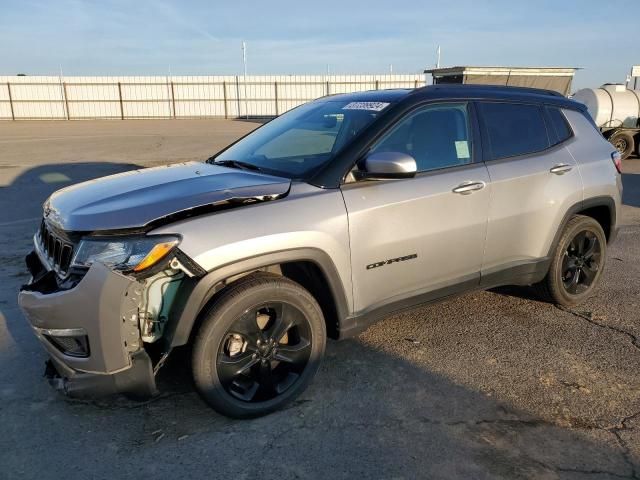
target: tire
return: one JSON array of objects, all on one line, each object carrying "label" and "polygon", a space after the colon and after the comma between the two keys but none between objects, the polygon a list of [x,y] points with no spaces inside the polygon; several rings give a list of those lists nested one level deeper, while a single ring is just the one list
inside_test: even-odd
[{"label": "tire", "polygon": [[[565,227],[554,252],[549,270],[545,278],[535,286],[537,293],[543,300],[567,307],[572,307],[584,302],[593,292],[600,282],[606,262],[606,236],[600,224],[593,218],[581,215],[576,215],[570,219]],[[589,252],[593,245],[593,252]]]},{"label": "tire", "polygon": [[613,134],[609,139],[609,141],[616,149],[621,155],[622,160],[627,159],[635,150],[635,144],[634,137],[629,133],[624,131],[620,131]]},{"label": "tire", "polygon": [[260,272],[240,279],[224,290],[209,309],[204,312],[203,320],[194,340],[192,366],[195,384],[203,399],[220,414],[235,418],[250,418],[264,415],[279,409],[299,396],[307,387],[317,372],[324,354],[326,342],[326,329],[322,310],[312,295],[300,285],[284,277]]}]

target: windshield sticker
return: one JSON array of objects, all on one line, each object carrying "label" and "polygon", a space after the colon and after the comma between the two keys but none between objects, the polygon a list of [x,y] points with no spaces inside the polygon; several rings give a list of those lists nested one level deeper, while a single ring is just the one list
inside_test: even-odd
[{"label": "windshield sticker", "polygon": [[466,141],[456,141],[455,144],[456,151],[458,159],[466,159],[470,158],[470,154],[468,142]]},{"label": "windshield sticker", "polygon": [[389,105],[389,103],[383,102],[352,102],[341,108],[344,110],[362,110],[375,111],[379,112],[385,108]]}]

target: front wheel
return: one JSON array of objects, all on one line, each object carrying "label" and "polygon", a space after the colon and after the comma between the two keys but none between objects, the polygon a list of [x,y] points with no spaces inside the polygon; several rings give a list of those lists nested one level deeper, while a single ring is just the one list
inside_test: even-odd
[{"label": "front wheel", "polygon": [[575,306],[585,301],[599,284],[606,261],[606,236],[600,224],[591,217],[576,215],[567,224],[560,238],[553,256],[549,270],[544,280],[536,285],[539,295],[545,300],[567,307]]},{"label": "front wheel", "polygon": [[316,374],[325,351],[326,333],[322,311],[313,296],[299,284],[278,275],[260,273],[247,276],[228,287],[206,313],[194,343],[192,364],[195,384],[203,398],[219,413],[233,418],[246,418],[264,415],[280,408],[303,392]]}]

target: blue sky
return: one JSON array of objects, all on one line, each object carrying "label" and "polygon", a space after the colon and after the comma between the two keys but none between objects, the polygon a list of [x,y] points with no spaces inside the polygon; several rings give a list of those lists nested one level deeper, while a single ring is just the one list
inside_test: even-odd
[{"label": "blue sky", "polygon": [[137,75],[173,73],[177,75],[236,74],[242,71],[240,42],[247,40],[249,74],[325,73],[327,63],[333,73],[385,73],[392,63],[396,73],[415,73],[434,65],[436,45],[441,44],[443,66],[461,65],[576,66],[586,69],[577,74],[575,87],[596,86],[609,81],[623,81],[632,64],[640,64],[639,24],[640,0],[617,0],[614,5],[602,0],[470,1],[392,0],[382,1],[286,0],[250,1],[56,0],[0,0],[0,74],[57,74],[61,65],[66,75]]}]

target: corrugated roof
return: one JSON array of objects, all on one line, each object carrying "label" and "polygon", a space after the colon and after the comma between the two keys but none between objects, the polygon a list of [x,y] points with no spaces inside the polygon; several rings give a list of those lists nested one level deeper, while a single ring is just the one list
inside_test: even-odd
[{"label": "corrugated roof", "polygon": [[525,75],[554,75],[563,76],[574,75],[576,71],[582,69],[578,67],[520,67],[498,66],[455,66],[449,67],[430,69],[424,70],[424,73],[429,73],[435,76],[462,75],[462,74],[469,75],[495,75],[500,74]]}]

